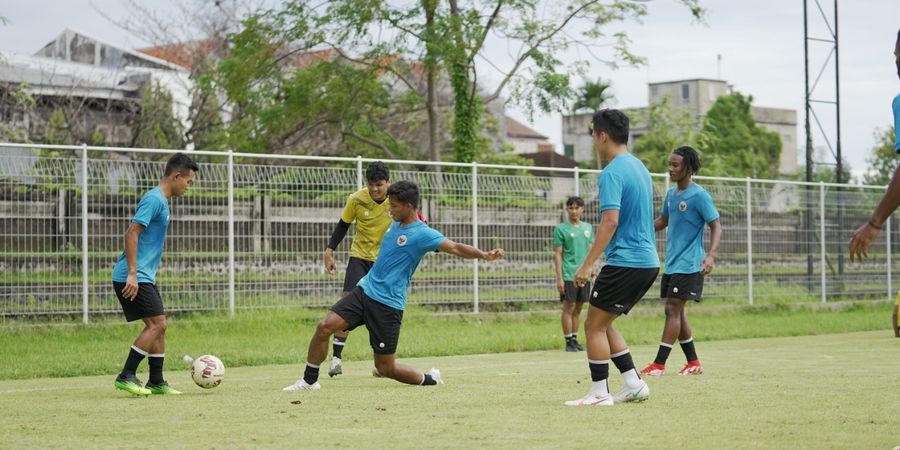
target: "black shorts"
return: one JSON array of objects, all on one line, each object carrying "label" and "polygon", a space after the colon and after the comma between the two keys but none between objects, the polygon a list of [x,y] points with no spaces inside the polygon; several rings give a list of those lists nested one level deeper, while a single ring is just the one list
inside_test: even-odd
[{"label": "black shorts", "polygon": [[591,284],[587,283],[581,288],[577,287],[573,281],[564,281],[565,289],[565,293],[560,293],[560,301],[581,302],[585,302],[589,300],[591,292]]},{"label": "black shorts", "polygon": [[148,317],[164,315],[164,311],[162,301],[156,286],[152,283],[139,283],[139,287],[138,292],[134,300],[129,299],[123,296],[122,291],[127,283],[114,281],[113,286],[121,305],[127,321],[129,322]]},{"label": "black shorts", "polygon": [[704,279],[702,272],[697,272],[690,274],[663,274],[661,283],[660,297],[664,299],[669,298],[676,298],[686,300],[701,301]]},{"label": "black shorts", "polygon": [[351,292],[356,287],[358,283],[369,271],[375,262],[352,257],[350,257],[346,270],[343,287],[343,292]]},{"label": "black shorts", "polygon": [[616,315],[627,314],[643,297],[653,284],[659,272],[659,268],[628,268],[605,265],[601,270],[595,280],[590,301],[591,305]]},{"label": "black shorts", "polygon": [[367,296],[361,287],[354,287],[350,293],[332,306],[330,310],[342,318],[349,324],[348,331],[364,324],[369,332],[370,344],[374,352],[380,354],[394,354],[396,351],[403,314],[402,310],[395,309],[374,300]]}]

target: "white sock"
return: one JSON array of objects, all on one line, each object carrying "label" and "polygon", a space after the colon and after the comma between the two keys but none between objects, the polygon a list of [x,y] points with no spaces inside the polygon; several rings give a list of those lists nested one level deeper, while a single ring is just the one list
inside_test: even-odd
[{"label": "white sock", "polygon": [[608,383],[608,379],[597,381],[592,382],[591,392],[594,396],[598,397],[609,396]]},{"label": "white sock", "polygon": [[642,381],[637,372],[634,368],[622,373],[626,386],[630,388],[636,388],[642,385]]}]

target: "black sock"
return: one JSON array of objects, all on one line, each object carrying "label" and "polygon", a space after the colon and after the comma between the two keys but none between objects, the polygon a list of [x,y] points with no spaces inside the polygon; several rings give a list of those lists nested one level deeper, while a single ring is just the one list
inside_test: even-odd
[{"label": "black sock", "polygon": [[665,365],[666,362],[672,349],[672,345],[664,343],[660,343],[657,355],[653,363],[660,365]]},{"label": "black sock", "polygon": [[164,383],[163,372],[164,358],[164,354],[152,354],[148,355],[148,359],[149,367],[150,371],[149,382],[154,385],[159,385]]},{"label": "black sock", "polygon": [[437,381],[433,379],[433,378],[430,374],[426,373],[424,376],[423,382],[420,384],[424,386],[437,385]]},{"label": "black sock", "polygon": [[573,342],[573,343],[577,343],[577,333],[573,333],[571,334],[571,338]]},{"label": "black sock", "polygon": [[609,378],[608,377],[609,361],[597,361],[589,360],[589,366],[591,374],[591,378],[593,382],[601,381]]},{"label": "black sock", "polygon": [[319,375],[319,366],[314,366],[308,363],[307,364],[304,373],[303,378],[306,383],[310,385],[314,384],[317,382]]},{"label": "black sock", "polygon": [[570,334],[566,334],[568,335],[564,335],[565,339],[567,345],[570,345],[573,341],[573,336]]},{"label": "black sock", "polygon": [[346,342],[346,337],[342,337],[334,336],[333,339],[333,357],[342,358],[342,353],[344,346]]},{"label": "black sock", "polygon": [[629,350],[627,349],[623,351],[616,354],[612,355],[611,359],[612,361],[620,372],[623,373],[635,368],[632,357]]},{"label": "black sock", "polygon": [[144,358],[147,354],[147,353],[133,345],[130,350],[124,366],[122,370],[121,375],[126,376],[135,374],[140,363]]},{"label": "black sock", "polygon": [[697,361],[698,359],[694,345],[693,339],[692,337],[688,339],[680,342],[681,347],[685,355],[688,362]]}]

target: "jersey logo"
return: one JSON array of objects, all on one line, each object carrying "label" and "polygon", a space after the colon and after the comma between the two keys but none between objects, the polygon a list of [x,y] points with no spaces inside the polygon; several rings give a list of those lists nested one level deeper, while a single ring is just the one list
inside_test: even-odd
[{"label": "jersey logo", "polygon": [[685,201],[681,201],[678,206],[678,207],[681,212],[685,212],[687,208],[687,205]]},{"label": "jersey logo", "polygon": [[574,233],[570,233],[570,237],[573,237],[574,239],[575,234]]},{"label": "jersey logo", "polygon": [[408,240],[406,235],[404,234],[405,235],[400,235],[397,240],[397,245],[401,247],[406,245],[407,241]]},{"label": "jersey logo", "polygon": [[584,230],[584,236],[585,238],[589,238],[590,236],[590,230]]},{"label": "jersey logo", "polygon": [[369,211],[367,210],[365,211],[364,212],[364,216],[368,217],[369,215]]}]

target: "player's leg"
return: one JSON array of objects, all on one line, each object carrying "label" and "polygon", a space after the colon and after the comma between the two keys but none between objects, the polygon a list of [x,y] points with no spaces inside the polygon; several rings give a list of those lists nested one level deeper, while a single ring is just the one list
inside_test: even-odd
[{"label": "player's leg", "polygon": [[584,351],[584,347],[579,343],[577,338],[579,330],[580,319],[580,315],[584,305],[585,301],[575,301],[573,309],[571,319],[572,327],[571,331],[572,339],[572,344],[576,351]]},{"label": "player's leg", "polygon": [[686,315],[686,308],[682,308],[681,313],[681,326],[678,338],[682,349],[685,355],[687,362],[683,369],[679,373],[682,375],[698,375],[703,373],[702,366],[697,355],[692,334],[692,330]]},{"label": "player's leg", "polygon": [[155,341],[148,355],[149,375],[149,380],[145,387],[150,390],[153,394],[182,394],[170,386],[163,376],[165,353],[167,322],[165,314],[156,316],[144,318],[145,326],[153,331],[155,335]]},{"label": "player's leg", "polygon": [[601,309],[592,303],[589,307],[584,329],[587,347],[587,353],[592,383],[591,389],[585,396],[579,399],[565,402],[566,406],[585,406],[589,405],[606,406],[613,404],[613,400],[609,393],[608,386],[608,380],[610,357],[610,349],[607,334],[607,330],[617,316]]},{"label": "player's leg", "polygon": [[562,306],[561,320],[565,343],[565,352],[573,352],[577,351],[574,347],[572,341],[572,335],[571,335],[573,328],[572,319],[573,311],[575,307],[575,302],[568,299],[567,294],[563,294],[560,302]]},{"label": "player's leg", "polygon": [[429,372],[424,373],[410,366],[397,363],[395,354],[385,354],[376,352],[374,355],[375,368],[381,377],[390,378],[405,384],[418,385],[432,385],[443,384],[439,371],[433,368]]},{"label": "player's leg", "polygon": [[611,324],[607,329],[607,338],[610,348],[610,358],[622,375],[624,382],[622,388],[614,398],[614,403],[634,402],[645,401],[649,396],[649,388],[646,384],[640,377],[634,365],[633,360],[624,338]]},{"label": "player's leg", "polygon": [[666,363],[672,348],[681,331],[681,321],[682,313],[685,304],[685,300],[677,298],[665,298],[665,320],[663,332],[656,356],[653,362],[641,371],[641,375],[660,376],[664,374]]},{"label": "player's leg", "polygon": [[308,347],[306,366],[302,377],[293,384],[284,388],[284,391],[313,390],[321,388],[318,382],[320,366],[327,356],[329,339],[336,331],[349,330],[363,323],[363,307],[360,295],[361,289],[357,288],[333,305],[327,315],[317,325]]},{"label": "player's leg", "polygon": [[[335,332],[332,338],[332,360],[329,366],[328,373],[329,377],[333,377],[342,374],[342,353],[349,335],[349,331],[345,330],[341,330],[336,332]],[[342,294],[342,298],[351,292],[345,291]]]},{"label": "player's leg", "polygon": [[146,389],[136,375],[140,363],[153,350],[156,339],[156,330],[151,327],[144,318],[148,309],[145,305],[146,297],[143,286],[139,285],[138,293],[133,299],[124,297],[122,293],[125,283],[114,282],[114,289],[122,307],[127,321],[131,322],[140,319],[144,321],[144,327],[132,344],[122,370],[113,383],[116,388],[130,393],[134,395],[151,395],[150,390]]},{"label": "player's leg", "polygon": [[898,326],[898,309],[900,309],[900,305],[895,305],[893,309],[892,319],[892,323],[895,335],[895,337],[900,337],[900,326]]},{"label": "player's leg", "polygon": [[900,312],[900,290],[895,298],[895,304],[893,309],[892,318],[892,324],[895,336],[896,337],[900,338],[900,326],[898,326],[898,312]]}]

